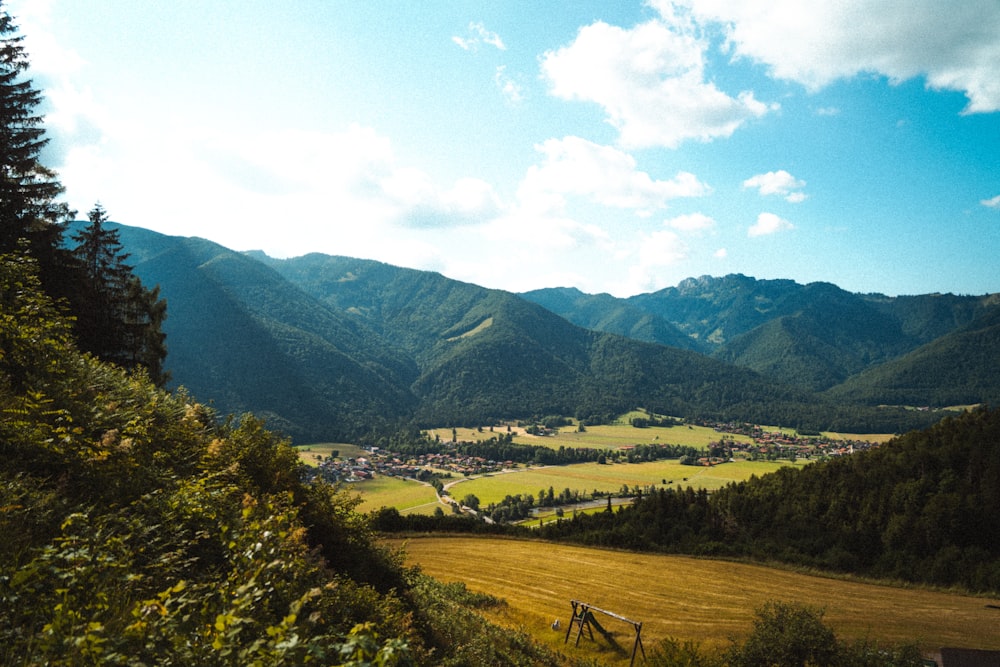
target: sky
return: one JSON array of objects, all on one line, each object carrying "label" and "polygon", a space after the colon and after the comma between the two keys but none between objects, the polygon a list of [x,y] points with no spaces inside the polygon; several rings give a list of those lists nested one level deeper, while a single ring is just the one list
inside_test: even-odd
[{"label": "sky", "polygon": [[373,259],[513,292],[556,286],[624,296],[671,287],[688,277],[740,273],[762,279],[830,282],[855,293],[1000,293],[1000,3],[996,0],[745,0],[553,1],[397,0],[0,0],[24,34],[34,85],[45,93],[46,164],[56,170],[80,219],[99,201],[116,222],[286,258],[313,252]]}]

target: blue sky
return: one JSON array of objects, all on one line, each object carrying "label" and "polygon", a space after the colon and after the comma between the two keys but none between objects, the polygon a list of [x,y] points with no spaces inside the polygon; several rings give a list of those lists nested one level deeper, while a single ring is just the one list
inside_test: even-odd
[{"label": "blue sky", "polygon": [[5,0],[2,6],[18,20],[32,61],[31,76],[47,96],[48,164],[58,170],[70,204],[83,215],[100,200],[113,220],[166,233],[207,238],[237,250],[260,249],[279,257],[319,252],[375,259],[514,292],[561,285],[624,296],[671,286],[690,276],[742,273],[756,277],[831,282],[851,291],[893,294],[1000,292],[1000,4],[994,0],[841,0],[837,2],[695,0],[635,2],[451,2],[197,0]]}]

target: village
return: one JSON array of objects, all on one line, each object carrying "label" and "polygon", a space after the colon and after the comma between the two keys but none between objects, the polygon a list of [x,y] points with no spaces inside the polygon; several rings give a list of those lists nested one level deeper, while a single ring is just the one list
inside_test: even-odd
[{"label": "village", "polygon": [[371,479],[377,475],[414,479],[425,482],[435,479],[446,479],[457,476],[464,477],[492,473],[518,468],[519,464],[511,461],[499,462],[491,461],[478,457],[446,452],[408,456],[404,462],[398,454],[374,447],[367,456],[345,458],[329,457],[321,461],[317,466],[306,471],[307,477],[320,478],[330,483],[343,482],[352,483]]},{"label": "village", "polygon": [[730,456],[738,456],[755,460],[764,459],[771,460],[804,458],[808,459],[833,457],[847,455],[873,447],[878,443],[857,439],[834,439],[820,434],[812,435],[791,434],[783,431],[767,431],[757,425],[746,423],[728,423],[703,423],[721,433],[749,437],[753,442],[749,442],[722,437],[719,443],[711,443],[710,451],[719,447],[728,450]]}]

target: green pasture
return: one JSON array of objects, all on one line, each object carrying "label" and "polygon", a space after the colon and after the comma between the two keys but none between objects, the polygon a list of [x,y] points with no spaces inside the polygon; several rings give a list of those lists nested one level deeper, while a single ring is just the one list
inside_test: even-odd
[{"label": "green pasture", "polygon": [[787,461],[737,461],[709,467],[680,465],[676,458],[654,462],[607,464],[590,463],[523,469],[463,480],[447,487],[454,498],[460,499],[469,494],[477,495],[482,506],[501,501],[506,496],[531,494],[537,498],[539,491],[552,487],[556,494],[567,488],[590,494],[594,489],[603,492],[618,492],[623,485],[644,487],[650,485],[715,490],[731,482],[749,479],[753,475],[760,476],[789,465],[802,466],[805,462],[791,463]]},{"label": "green pasture", "polygon": [[[699,643],[703,647],[727,647],[731,638],[748,634],[754,610],[771,599],[823,608],[825,620],[841,638],[917,644],[928,653],[947,645],[1000,650],[1000,611],[987,605],[990,600],[953,593],[821,577],[758,565],[674,556],[615,551],[535,541],[479,537],[423,537],[401,542],[408,563],[443,581],[462,581],[471,589],[504,598],[509,605],[492,615],[496,622],[525,630],[538,640],[570,656],[610,665],[628,665],[628,652],[613,652],[598,634],[593,642],[585,633],[578,647],[564,641],[574,598],[642,623],[642,639],[647,650],[666,637]],[[632,626],[603,615],[599,620],[621,646],[631,648],[635,633]],[[550,627],[556,618],[562,622],[559,631]]]},{"label": "green pasture", "polygon": [[362,500],[356,511],[365,513],[387,507],[394,507],[402,514],[433,514],[435,507],[439,506],[434,488],[418,482],[394,477],[377,476],[373,479],[355,482],[345,486],[347,490],[358,493]]}]

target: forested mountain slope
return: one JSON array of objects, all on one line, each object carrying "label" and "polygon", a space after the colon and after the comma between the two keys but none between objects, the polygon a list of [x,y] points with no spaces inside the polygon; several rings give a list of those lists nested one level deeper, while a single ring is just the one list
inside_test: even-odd
[{"label": "forested mountain slope", "polygon": [[637,341],[615,334],[586,330],[516,295],[448,279],[439,274],[398,268],[376,262],[318,255],[276,261],[259,253],[236,253],[202,239],[174,238],[122,226],[121,239],[144,283],[159,286],[168,305],[166,366],[176,383],[226,413],[249,410],[300,441],[336,440],[406,423],[421,425],[481,425],[501,419],[527,419],[558,413],[600,422],[640,405],[661,414],[721,420],[744,420],[814,429],[866,432],[896,432],[928,424],[937,416],[825,402],[808,390],[691,351]]},{"label": "forested mountain slope", "polygon": [[966,405],[984,402],[996,406],[1000,405],[1000,309],[994,309],[985,312],[970,323],[925,345],[899,358],[860,373],[828,391],[827,395],[836,400],[862,401],[872,405],[886,404],[925,405]]},{"label": "forested mountain slope", "polygon": [[[524,295],[577,323],[598,330],[620,329],[614,317],[624,309],[636,318],[638,312],[681,330],[711,356],[757,371],[769,377],[813,390],[827,390],[863,371],[898,358],[973,321],[977,317],[999,307],[997,295],[963,296],[935,294],[893,297],[876,294],[853,294],[827,283],[798,284],[789,280],[759,280],[739,274],[718,278],[704,277],[682,281],[678,286],[625,299],[577,294],[570,296],[562,289],[540,290]],[[963,385],[980,384],[960,373],[921,379],[919,384],[947,383],[946,392],[913,392],[912,398],[920,405],[950,405],[936,402]],[[844,401],[850,393],[830,391]],[[978,401],[989,401],[989,392],[981,393]]]},{"label": "forested mountain slope", "polygon": [[405,417],[417,402],[407,388],[417,375],[414,363],[355,320],[314,300],[262,263],[205,240],[166,236],[122,225],[121,237],[143,282],[159,286],[168,304],[168,316],[163,328],[167,334],[167,364],[175,384],[183,385],[197,397],[212,402],[227,414],[250,411],[266,419],[270,426],[302,440],[355,432]]},{"label": "forested mountain slope", "polygon": [[687,335],[665,317],[644,310],[622,299],[606,294],[591,295],[574,288],[547,288],[521,293],[522,297],[564,317],[576,325],[593,330],[619,334],[633,339],[702,352],[710,352],[710,346],[702,344],[697,338]]},{"label": "forested mountain slope", "polygon": [[392,267],[377,262],[313,254],[301,258],[263,260],[317,298],[355,316],[413,355],[421,370],[413,389],[422,401],[416,417],[428,423],[480,423],[499,416],[563,414],[601,420],[640,404],[662,414],[747,414],[750,405],[788,417],[792,411],[789,406],[813,402],[808,394],[765,381],[755,374],[686,351],[634,341],[621,336],[587,331],[513,294],[448,279],[436,274]]}]

